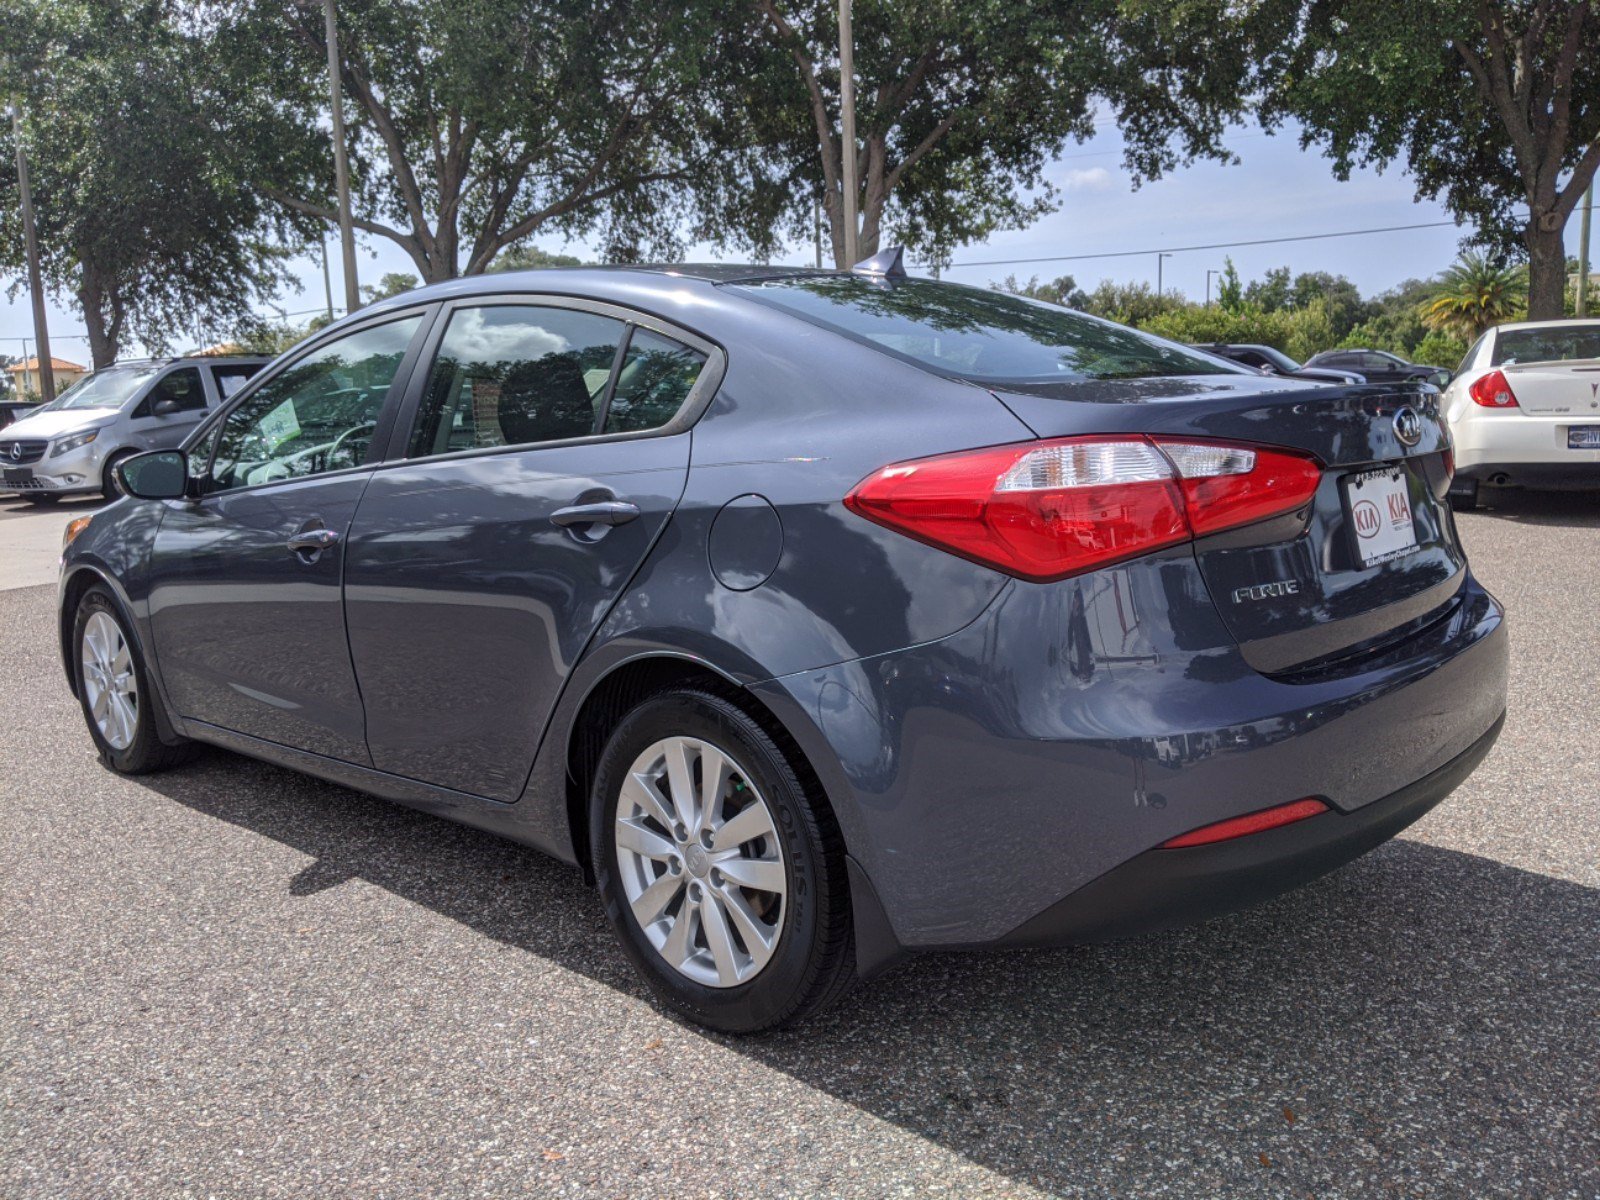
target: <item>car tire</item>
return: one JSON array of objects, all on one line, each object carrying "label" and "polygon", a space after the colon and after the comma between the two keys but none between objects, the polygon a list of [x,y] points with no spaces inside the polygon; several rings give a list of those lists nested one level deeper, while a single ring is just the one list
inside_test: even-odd
[{"label": "car tire", "polygon": [[166,768],[186,760],[192,754],[193,743],[167,744],[161,740],[155,709],[161,702],[153,689],[137,644],[130,634],[128,624],[111,593],[102,586],[91,587],[80,600],[74,620],[71,659],[76,690],[89,732],[102,761],[120,774],[138,775]]},{"label": "car tire", "polygon": [[123,497],[127,493],[117,484],[113,469],[123,461],[133,456],[135,451],[123,450],[110,455],[103,468],[101,494],[108,501],[114,501]]},{"label": "car tire", "polygon": [[[839,1000],[855,980],[854,944],[842,836],[826,803],[802,779],[809,776],[795,746],[783,744],[725,695],[693,687],[668,690],[643,701],[621,720],[606,743],[596,771],[590,806],[592,865],[606,913],[628,957],[661,1001],[687,1018],[724,1033],[750,1033],[791,1025]],[[668,828],[665,822],[687,814],[678,805],[664,756],[682,751],[681,773],[699,810],[698,827]],[[711,806],[698,804],[709,769],[723,781]],[[741,837],[737,844],[716,845],[723,827]],[[638,852],[640,837],[644,837],[657,857]],[[660,760],[661,774],[648,773]]]},{"label": "car tire", "polygon": [[1451,482],[1448,494],[1449,501],[1454,510],[1460,512],[1471,512],[1478,508],[1480,497],[1480,485],[1477,479],[1457,479]]}]

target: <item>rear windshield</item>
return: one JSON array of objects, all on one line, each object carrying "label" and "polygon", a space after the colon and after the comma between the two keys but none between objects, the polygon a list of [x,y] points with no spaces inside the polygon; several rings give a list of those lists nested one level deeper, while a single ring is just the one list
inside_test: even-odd
[{"label": "rear windshield", "polygon": [[834,275],[803,277],[729,286],[732,290],[786,310],[809,321],[946,375],[993,381],[1060,379],[1124,379],[1182,375],[1237,374],[1237,369],[1174,344],[1079,313],[999,292],[919,279],[886,281],[857,276]]},{"label": "rear windshield", "polygon": [[1582,326],[1539,328],[1500,331],[1496,339],[1491,365],[1513,365],[1521,363],[1600,359],[1600,324]]}]

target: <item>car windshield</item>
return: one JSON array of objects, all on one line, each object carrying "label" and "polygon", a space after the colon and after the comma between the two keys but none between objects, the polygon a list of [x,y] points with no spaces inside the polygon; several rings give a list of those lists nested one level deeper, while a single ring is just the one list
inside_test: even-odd
[{"label": "car windshield", "polygon": [[1491,365],[1515,365],[1521,363],[1600,359],[1600,322],[1587,325],[1503,330],[1497,335]]},{"label": "car windshield", "polygon": [[886,280],[844,275],[818,275],[727,286],[732,290],[778,307],[814,323],[948,376],[992,381],[1114,379],[1235,373],[1234,369],[1188,349],[1097,318],[1004,293],[926,280]]},{"label": "car windshield", "polygon": [[40,411],[58,411],[80,409],[119,408],[150,378],[164,369],[160,364],[135,366],[111,367],[82,378]]},{"label": "car windshield", "polygon": [[1301,370],[1301,365],[1285,353],[1273,347],[1263,345],[1250,347],[1265,358],[1273,362],[1279,370],[1290,372]]}]

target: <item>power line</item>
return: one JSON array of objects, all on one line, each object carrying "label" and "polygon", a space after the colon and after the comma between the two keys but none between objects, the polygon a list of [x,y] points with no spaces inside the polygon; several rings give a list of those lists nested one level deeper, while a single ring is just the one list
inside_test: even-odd
[{"label": "power line", "polygon": [[1244,240],[1216,243],[1085,254],[955,262],[949,265],[953,268],[959,268],[1074,261],[1093,259],[1146,256],[1161,253],[1174,253],[1271,244],[1278,244],[1452,226],[1457,226],[1453,220],[1304,235]]}]

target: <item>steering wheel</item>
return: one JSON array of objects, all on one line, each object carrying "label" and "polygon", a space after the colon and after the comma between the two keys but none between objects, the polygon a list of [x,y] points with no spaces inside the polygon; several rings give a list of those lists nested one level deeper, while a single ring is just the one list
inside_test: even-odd
[{"label": "steering wheel", "polygon": [[342,432],[318,457],[317,471],[328,470],[332,461],[344,447],[346,442],[364,433],[369,434],[376,429],[376,421],[366,421]]}]

